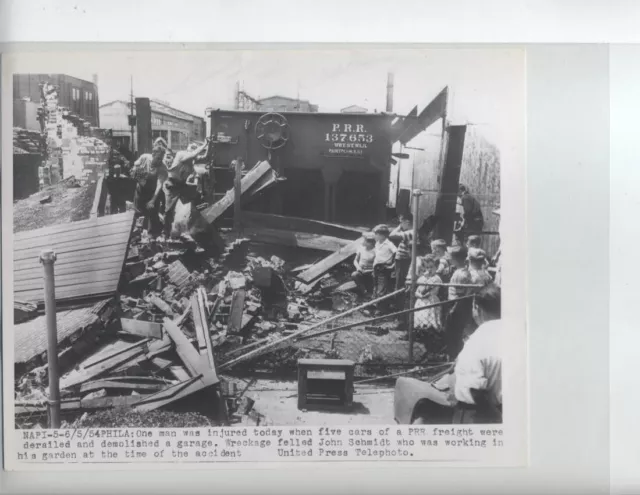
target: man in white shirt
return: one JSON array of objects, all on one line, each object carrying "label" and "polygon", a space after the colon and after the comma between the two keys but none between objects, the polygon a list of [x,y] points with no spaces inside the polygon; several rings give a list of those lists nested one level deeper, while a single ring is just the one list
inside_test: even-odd
[{"label": "man in white shirt", "polygon": [[501,290],[496,284],[490,284],[481,289],[474,297],[473,316],[479,326],[473,334],[469,337],[457,359],[454,372],[454,393],[456,401],[453,423],[477,423],[486,424],[502,422],[502,361],[503,331],[501,319]]}]

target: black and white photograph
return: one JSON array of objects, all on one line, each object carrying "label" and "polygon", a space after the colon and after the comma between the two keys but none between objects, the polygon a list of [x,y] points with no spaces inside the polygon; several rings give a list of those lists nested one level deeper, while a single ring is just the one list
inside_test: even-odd
[{"label": "black and white photograph", "polygon": [[[12,357],[14,377],[4,392],[12,401],[18,460],[33,461],[39,448],[54,452],[36,460],[107,462],[109,446],[153,457],[154,441],[103,432],[148,429],[203,431],[221,444],[183,443],[220,460],[246,460],[239,448],[270,440],[269,460],[343,460],[356,448],[359,461],[384,453],[384,461],[401,459],[401,441],[380,439],[381,431],[412,431],[416,459],[438,458],[437,447],[457,447],[470,459],[502,446],[526,410],[526,339],[522,301],[506,319],[507,304],[524,297],[502,256],[524,259],[526,253],[509,251],[510,233],[501,218],[523,218],[523,199],[505,189],[521,191],[525,120],[523,50],[508,48],[351,48],[291,49],[60,52],[12,54],[3,66],[4,119],[12,128],[13,189],[12,258],[12,324],[5,328],[5,357]],[[174,441],[161,461],[196,460]],[[77,450],[63,444],[83,431]],[[61,431],[59,446],[43,431]]]}]

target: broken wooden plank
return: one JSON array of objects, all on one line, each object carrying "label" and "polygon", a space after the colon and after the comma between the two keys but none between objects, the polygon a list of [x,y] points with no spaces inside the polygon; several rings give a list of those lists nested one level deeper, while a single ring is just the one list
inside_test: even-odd
[{"label": "broken wooden plank", "polygon": [[312,267],[306,270],[299,275],[298,276],[299,279],[307,284],[312,282],[340,263],[355,255],[358,250],[363,244],[363,238],[361,238],[351,242],[312,266]]},{"label": "broken wooden plank", "polygon": [[281,182],[286,180],[286,178],[278,176],[279,175],[272,169],[265,174],[259,179],[250,187],[247,190],[242,199],[243,204],[249,202],[257,195],[266,189],[271,187],[277,183]]},{"label": "broken wooden plank", "polygon": [[[208,223],[212,223],[220,217],[229,208],[234,204],[235,190],[231,189],[226,192],[224,197],[214,204],[201,212],[202,216]],[[268,161],[261,161],[243,177],[241,183],[241,194],[245,194],[249,188],[255,184],[258,180],[270,170],[272,169]]]},{"label": "broken wooden plank", "polygon": [[207,356],[201,356],[180,328],[175,322],[168,318],[164,318],[164,327],[169,336],[174,343],[178,354],[184,365],[192,376],[203,375],[209,370],[211,370]]},{"label": "broken wooden plank", "polygon": [[318,250],[325,251],[336,251],[349,245],[350,240],[335,237],[303,232],[297,232],[254,226],[246,226],[243,231],[246,236],[255,242]]},{"label": "broken wooden plank", "polygon": [[175,378],[182,382],[186,381],[190,379],[190,376],[186,369],[182,366],[170,366],[169,370]]},{"label": "broken wooden plank", "polygon": [[[198,305],[201,315],[200,317],[203,325],[206,349],[206,353],[209,361],[210,368],[215,370],[215,362],[213,350],[213,343],[211,339],[211,335],[208,324],[207,305],[207,295],[204,288],[201,287],[196,290]],[[216,311],[219,303],[217,301],[213,311]]]},{"label": "broken wooden plank", "polygon": [[193,320],[196,333],[197,347],[200,354],[206,353],[207,346],[206,342],[207,338],[206,334],[208,331],[208,326],[206,316],[202,314],[202,309],[199,305],[199,299],[197,293],[194,293],[191,297],[190,303],[192,308]]},{"label": "broken wooden plank", "polygon": [[301,284],[298,289],[300,293],[300,294],[304,295],[308,294],[318,287],[323,277],[321,276],[312,282],[308,284],[305,284],[301,282],[299,283]]},{"label": "broken wooden plank", "polygon": [[149,359],[150,363],[155,367],[157,371],[161,371],[171,367],[173,365],[173,361],[168,359],[162,358],[158,356]]},{"label": "broken wooden plank", "polygon": [[163,300],[154,294],[150,294],[147,298],[147,301],[152,304],[165,314],[171,316],[175,316],[175,313],[168,303]]},{"label": "broken wooden plank", "polygon": [[[96,380],[82,384],[80,388],[80,393],[87,393],[102,389],[131,390],[146,392],[157,392],[168,385],[162,380],[146,377],[115,377]],[[131,378],[139,378],[135,380]]]},{"label": "broken wooden plank", "polygon": [[130,344],[115,350],[108,354],[97,353],[98,357],[96,359],[96,355],[92,356],[95,359],[91,360],[85,361],[84,367],[85,369],[90,368],[110,360],[120,355],[144,345],[148,343],[150,339],[142,339],[137,342]]},{"label": "broken wooden plank", "polygon": [[244,304],[246,293],[245,289],[240,289],[233,292],[232,297],[229,320],[227,329],[229,334],[236,334],[240,332],[242,328],[242,323],[244,308]]},{"label": "broken wooden plank", "polygon": [[62,389],[70,388],[99,377],[104,374],[112,370],[120,367],[124,364],[135,359],[146,352],[146,345],[149,339],[144,340],[128,348],[123,351],[119,351],[113,355],[99,361],[91,364],[82,369],[75,370],[61,380],[60,387]]},{"label": "broken wooden plank", "polygon": [[349,240],[355,240],[361,237],[364,230],[353,227],[347,226],[316,220],[257,212],[246,211],[244,214],[244,219],[246,226],[259,227],[270,229],[309,233],[324,236],[329,236]]},{"label": "broken wooden plank", "polygon": [[134,404],[133,408],[140,411],[151,411],[172,403],[184,398],[203,389],[218,384],[219,380],[213,370],[209,370],[203,375],[197,375],[187,380],[174,385],[169,386],[157,393],[142,397],[138,403]]},{"label": "broken wooden plank", "polygon": [[159,323],[150,322],[136,319],[121,318],[122,330],[127,333],[143,337],[158,339],[162,339],[162,325]]}]

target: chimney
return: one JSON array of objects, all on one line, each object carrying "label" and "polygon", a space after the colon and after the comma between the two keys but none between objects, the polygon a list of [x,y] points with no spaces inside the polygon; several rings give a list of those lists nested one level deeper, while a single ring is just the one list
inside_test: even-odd
[{"label": "chimney", "polygon": [[92,80],[96,87],[98,86],[98,75],[99,74],[95,73],[93,74],[92,75]]},{"label": "chimney", "polygon": [[388,72],[387,86],[386,107],[386,112],[391,113],[393,112],[393,103],[394,81],[394,75],[392,72]]}]

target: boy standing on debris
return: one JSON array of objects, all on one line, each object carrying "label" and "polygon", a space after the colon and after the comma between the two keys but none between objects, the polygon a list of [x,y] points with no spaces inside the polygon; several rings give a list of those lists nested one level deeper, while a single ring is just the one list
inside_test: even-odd
[{"label": "boy standing on debris", "polygon": [[[374,271],[375,284],[374,291],[374,298],[377,299],[389,293],[391,285],[392,276],[395,266],[395,257],[397,249],[393,243],[388,238],[390,232],[388,226],[382,224],[375,227],[373,231],[375,236],[376,242],[375,254],[373,267]],[[384,301],[379,303],[377,308],[379,312],[386,310],[389,306],[388,301]]]},{"label": "boy standing on debris", "polygon": [[448,283],[452,273],[451,266],[447,258],[447,246],[446,241],[441,239],[437,239],[431,243],[431,247],[432,253],[438,261],[437,274],[442,280],[444,283]]},{"label": "boy standing on debris", "polygon": [[365,233],[363,245],[357,252],[354,262],[355,271],[351,275],[359,290],[366,294],[373,290],[374,282],[373,269],[376,252],[376,240],[373,233]]},{"label": "boy standing on debris", "polygon": [[487,264],[487,256],[484,250],[478,249],[469,249],[468,255],[469,271],[471,278],[473,284],[486,285],[493,282],[493,278],[487,270],[486,268]]},{"label": "boy standing on debris", "polygon": [[[471,332],[473,324],[471,309],[472,309],[471,299],[464,299],[455,302],[450,308],[446,317],[447,349],[450,360],[454,360],[462,348],[464,335]],[[466,263],[468,251],[465,247],[456,246],[449,248],[448,252],[452,265],[455,270],[450,281],[451,285],[448,290],[448,300],[455,300],[471,294],[472,288],[455,286],[473,284],[470,272],[467,268]]]},{"label": "boy standing on debris", "polygon": [[405,213],[400,218],[400,223],[389,235],[389,240],[398,242],[395,262],[395,289],[397,290],[403,287],[408,274],[411,262],[413,231],[412,229],[413,219],[412,213]]},{"label": "boy standing on debris", "polygon": [[[449,283],[453,270],[447,256],[447,243],[442,239],[437,239],[432,242],[431,245],[432,254],[436,257],[438,264],[436,272],[444,284],[445,283]],[[442,287],[439,292],[439,296],[441,300],[447,299],[448,292],[446,287]]]}]

